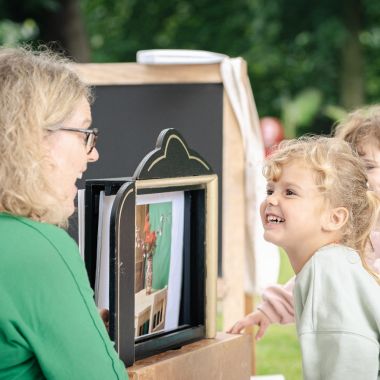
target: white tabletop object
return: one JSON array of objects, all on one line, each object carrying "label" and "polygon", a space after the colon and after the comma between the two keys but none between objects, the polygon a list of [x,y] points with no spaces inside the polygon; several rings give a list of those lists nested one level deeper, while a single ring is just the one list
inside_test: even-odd
[{"label": "white tabletop object", "polygon": [[206,51],[198,50],[174,49],[154,49],[152,50],[142,50],[137,52],[136,59],[137,62],[143,64],[171,65],[176,64],[210,64],[219,63],[228,56],[223,54]]}]

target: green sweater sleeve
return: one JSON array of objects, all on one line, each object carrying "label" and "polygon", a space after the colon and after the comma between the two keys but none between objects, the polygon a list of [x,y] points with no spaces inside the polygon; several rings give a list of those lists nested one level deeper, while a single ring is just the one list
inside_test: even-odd
[{"label": "green sweater sleeve", "polygon": [[76,379],[80,380],[129,379],[123,363],[119,360],[94,303],[86,273],[75,242],[62,230],[53,226],[9,217],[9,221],[0,220],[0,239],[3,244],[0,268],[0,297],[2,304],[0,319],[0,355],[6,359],[0,362],[0,379],[12,378],[16,376],[21,379]]}]

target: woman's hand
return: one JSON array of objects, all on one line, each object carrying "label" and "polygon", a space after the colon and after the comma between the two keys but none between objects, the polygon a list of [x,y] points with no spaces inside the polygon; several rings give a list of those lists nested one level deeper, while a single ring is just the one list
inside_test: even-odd
[{"label": "woman's hand", "polygon": [[265,333],[268,327],[271,323],[268,317],[260,310],[257,310],[242,319],[237,322],[227,331],[228,333],[237,334],[247,327],[253,326],[255,325],[260,326],[255,336],[256,340],[261,339]]}]

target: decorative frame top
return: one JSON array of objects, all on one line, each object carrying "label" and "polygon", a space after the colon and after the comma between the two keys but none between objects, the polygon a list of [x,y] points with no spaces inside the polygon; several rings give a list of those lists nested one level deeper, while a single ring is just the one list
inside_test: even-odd
[{"label": "decorative frame top", "polygon": [[156,149],[147,154],[137,167],[133,177],[136,180],[145,180],[149,179],[182,177],[198,175],[210,175],[215,173],[209,164],[196,152],[190,149],[178,131],[169,128],[162,131],[157,138]]}]

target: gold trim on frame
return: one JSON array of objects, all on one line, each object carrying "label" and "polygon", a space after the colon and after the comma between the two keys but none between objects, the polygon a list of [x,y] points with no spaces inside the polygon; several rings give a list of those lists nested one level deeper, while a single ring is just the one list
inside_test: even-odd
[{"label": "gold trim on frame", "polygon": [[136,180],[135,184],[136,190],[146,189],[194,186],[198,186],[205,189],[205,272],[206,276],[205,281],[205,338],[214,338],[216,334],[216,311],[217,291],[216,293],[217,273],[218,243],[218,179],[217,175],[204,175],[203,176],[183,177],[158,179],[140,180]]},{"label": "gold trim on frame", "polygon": [[178,140],[182,145],[187,154],[188,158],[191,160],[196,160],[208,170],[210,170],[209,166],[203,161],[197,157],[190,155],[190,154],[187,148],[183,142],[179,137],[175,135],[171,135],[166,142],[166,144],[164,154],[153,161],[147,170],[149,172],[157,163],[166,158],[168,146],[171,139],[174,138]]}]

